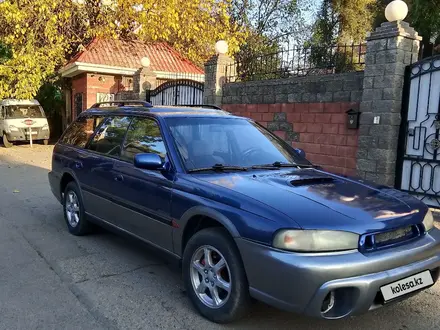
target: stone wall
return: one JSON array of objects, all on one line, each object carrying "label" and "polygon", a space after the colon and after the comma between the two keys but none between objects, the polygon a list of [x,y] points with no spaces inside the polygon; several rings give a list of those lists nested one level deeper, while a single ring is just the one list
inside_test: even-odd
[{"label": "stone wall", "polygon": [[225,84],[223,87],[223,93],[222,104],[261,104],[284,103],[304,103],[327,102],[360,102],[362,97],[363,79],[364,75],[362,71],[353,73],[337,74],[321,76],[317,76],[295,77],[287,79],[268,80]]},{"label": "stone wall", "polygon": [[356,175],[356,158],[358,147],[358,129],[347,129],[347,111],[351,109],[358,110],[362,93],[363,73],[349,73],[325,76],[300,77],[278,80],[225,84],[223,90],[223,108],[237,115],[251,118],[263,125],[293,146],[305,150],[308,160],[333,172],[348,175]]}]

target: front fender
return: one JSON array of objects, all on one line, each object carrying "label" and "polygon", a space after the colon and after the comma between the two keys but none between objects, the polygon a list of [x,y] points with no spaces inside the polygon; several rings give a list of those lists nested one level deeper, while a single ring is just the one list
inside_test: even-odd
[{"label": "front fender", "polygon": [[208,217],[217,221],[225,227],[228,231],[232,237],[241,237],[237,229],[234,225],[226,216],[219,212],[208,207],[204,206],[194,206],[186,211],[182,216],[179,221],[179,227],[174,230],[173,234],[174,252],[180,256],[183,254],[182,248],[182,244],[183,234],[186,227],[190,219],[196,216],[204,216]]}]

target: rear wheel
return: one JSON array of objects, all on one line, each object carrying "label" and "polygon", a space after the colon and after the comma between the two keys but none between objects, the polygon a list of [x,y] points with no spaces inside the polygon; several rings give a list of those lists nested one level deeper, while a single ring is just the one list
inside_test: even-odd
[{"label": "rear wheel", "polygon": [[72,181],[68,183],[65,189],[64,194],[64,199],[63,203],[64,215],[67,226],[70,233],[77,236],[81,236],[86,234],[90,232],[91,225],[88,221],[85,216],[84,206],[80,192],[78,187],[76,183]]},{"label": "rear wheel", "polygon": [[7,134],[3,134],[3,145],[7,148],[11,148],[13,145],[13,143],[9,141],[6,135]]},{"label": "rear wheel", "polygon": [[211,228],[202,230],[195,234],[189,241],[185,249],[183,260],[183,274],[184,282],[189,298],[201,315],[214,322],[221,323],[229,323],[242,317],[247,311],[251,302],[248,289],[248,284],[246,276],[239,252],[227,231],[222,228]]}]

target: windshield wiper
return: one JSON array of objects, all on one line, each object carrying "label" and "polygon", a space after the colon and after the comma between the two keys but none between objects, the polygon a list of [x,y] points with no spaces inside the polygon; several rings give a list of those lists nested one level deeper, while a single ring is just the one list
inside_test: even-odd
[{"label": "windshield wiper", "polygon": [[213,165],[215,166],[204,168],[200,168],[192,169],[187,172],[191,173],[209,171],[220,171],[218,172],[227,171],[245,171],[249,170],[245,167],[235,166],[231,166],[220,164]]},{"label": "windshield wiper", "polygon": [[254,169],[272,169],[289,168],[295,168],[293,167],[300,168],[312,168],[312,166],[310,165],[305,165],[289,163],[285,163],[279,162],[278,161],[271,164],[257,165],[252,166],[251,168]]}]

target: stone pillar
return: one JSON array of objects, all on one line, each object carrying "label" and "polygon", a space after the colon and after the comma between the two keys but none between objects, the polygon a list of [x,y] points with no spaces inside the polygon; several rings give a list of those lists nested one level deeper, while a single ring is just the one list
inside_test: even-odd
[{"label": "stone pillar", "polygon": [[150,67],[143,67],[138,70],[134,76],[133,83],[133,91],[134,97],[140,100],[145,101],[147,97],[147,91],[154,89],[156,86],[156,75]]},{"label": "stone pillar", "polygon": [[221,106],[222,104],[222,96],[223,98],[222,87],[226,81],[228,76],[233,76],[235,71],[233,66],[234,62],[232,58],[227,55],[223,54],[217,54],[208,60],[205,65],[205,77],[204,92],[203,103],[206,104]]},{"label": "stone pillar", "polygon": [[394,186],[399,132],[401,121],[402,100],[405,74],[406,67],[418,59],[421,38],[416,31],[403,21],[384,23],[367,38],[367,45],[362,99],[360,107],[361,115],[360,121],[357,162],[358,175],[365,179],[389,186]]}]

